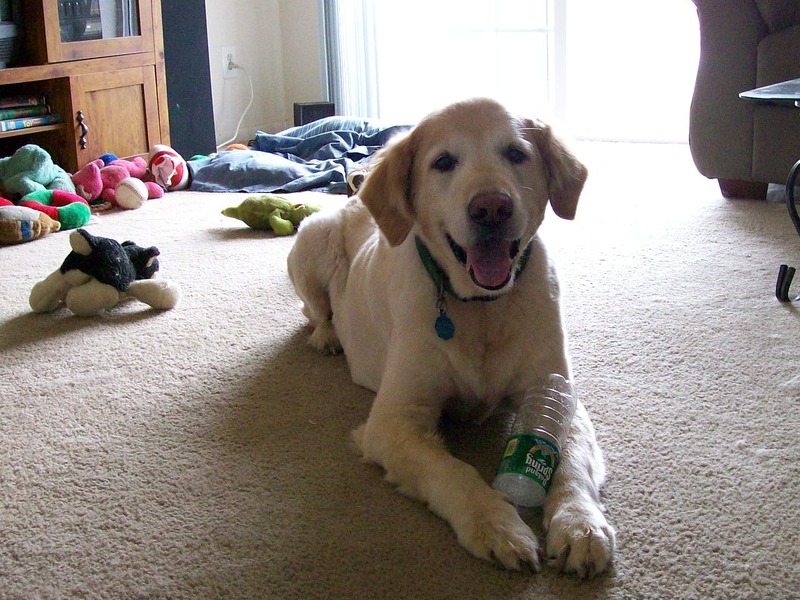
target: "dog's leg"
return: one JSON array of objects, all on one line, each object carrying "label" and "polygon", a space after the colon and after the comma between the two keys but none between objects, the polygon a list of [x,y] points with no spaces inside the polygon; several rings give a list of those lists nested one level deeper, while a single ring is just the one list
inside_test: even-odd
[{"label": "dog's leg", "polygon": [[354,432],[354,437],[366,460],[380,464],[385,470],[388,481],[398,485],[401,492],[426,502],[432,511],[446,520],[453,528],[460,543],[475,556],[488,560],[495,558],[507,568],[518,570],[523,562],[538,570],[539,564],[537,538],[502,494],[492,489],[473,467],[454,457],[446,449],[436,430],[440,407],[431,405],[430,401],[413,402],[408,389],[391,389],[384,383],[375,401],[367,423]]},{"label": "dog's leg", "polygon": [[544,507],[544,526],[547,531],[546,551],[549,563],[562,571],[575,573],[582,578],[589,578],[606,570],[612,561],[615,548],[615,532],[604,516],[599,497],[601,486],[605,477],[605,469],[601,453],[596,441],[594,429],[583,405],[579,403],[563,453]]},{"label": "dog's leg", "polygon": [[341,351],[341,346],[333,325],[330,292],[333,278],[339,275],[339,270],[346,267],[342,262],[341,222],[335,216],[339,213],[327,214],[317,213],[304,220],[297,234],[296,240],[288,256],[287,263],[289,276],[297,294],[303,303],[302,312],[308,319],[313,329],[309,342],[313,347],[322,352],[334,354]]}]

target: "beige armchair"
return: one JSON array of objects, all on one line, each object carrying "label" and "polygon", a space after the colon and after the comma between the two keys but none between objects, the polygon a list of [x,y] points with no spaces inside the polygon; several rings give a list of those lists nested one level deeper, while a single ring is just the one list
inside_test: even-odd
[{"label": "beige armchair", "polygon": [[692,156],[700,173],[710,178],[717,178],[724,197],[765,198],[768,183],[785,183],[790,168],[800,157],[800,108],[761,103],[739,98],[739,92],[800,77],[800,0],[693,0],[697,8],[700,26],[701,50],[698,72],[691,106],[689,139]]}]

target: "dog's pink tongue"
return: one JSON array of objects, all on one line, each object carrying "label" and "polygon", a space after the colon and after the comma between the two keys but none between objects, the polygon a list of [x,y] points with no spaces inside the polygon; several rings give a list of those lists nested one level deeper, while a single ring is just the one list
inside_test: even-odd
[{"label": "dog's pink tongue", "polygon": [[510,257],[510,242],[497,242],[489,244],[483,244],[465,248],[467,256],[467,267],[470,271],[475,282],[484,288],[491,289],[502,287],[509,280],[512,261]]}]

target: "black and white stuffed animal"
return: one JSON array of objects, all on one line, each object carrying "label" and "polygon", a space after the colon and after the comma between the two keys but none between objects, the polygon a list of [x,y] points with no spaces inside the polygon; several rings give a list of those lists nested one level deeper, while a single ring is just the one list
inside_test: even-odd
[{"label": "black and white stuffed animal", "polygon": [[156,247],[143,248],[128,240],[121,244],[112,239],[92,235],[82,228],[71,232],[69,239],[72,250],[59,268],[43,280],[34,285],[28,302],[34,312],[51,312],[63,304],[77,316],[94,316],[126,299],[135,298],[157,309],[171,309],[178,303],[179,293],[177,286],[165,281],[151,280],[159,267],[158,258],[159,252]]}]

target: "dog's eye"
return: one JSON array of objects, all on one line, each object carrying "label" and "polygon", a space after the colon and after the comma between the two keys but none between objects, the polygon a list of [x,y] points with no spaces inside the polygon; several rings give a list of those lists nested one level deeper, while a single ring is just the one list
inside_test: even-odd
[{"label": "dog's eye", "polygon": [[433,163],[432,168],[442,173],[449,172],[455,169],[458,161],[454,156],[448,153],[444,153],[436,159]]},{"label": "dog's eye", "polygon": [[519,164],[527,160],[528,157],[526,153],[519,148],[515,146],[509,146],[504,153],[504,157],[513,164]]}]

